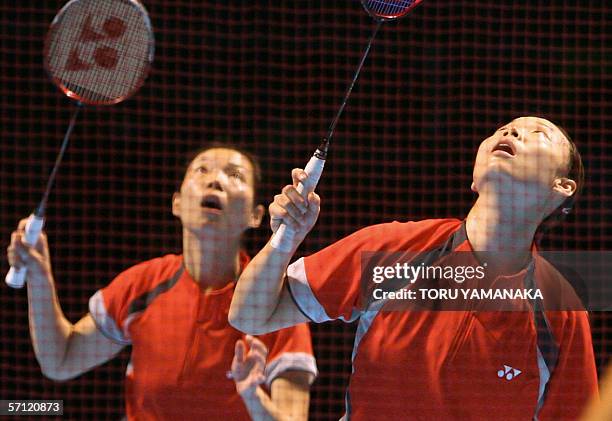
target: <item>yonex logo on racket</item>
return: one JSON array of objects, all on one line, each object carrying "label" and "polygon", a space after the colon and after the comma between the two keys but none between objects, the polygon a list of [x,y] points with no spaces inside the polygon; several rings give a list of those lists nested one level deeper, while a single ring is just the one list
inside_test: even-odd
[{"label": "yonex logo on racket", "polygon": [[100,45],[101,41],[117,39],[125,33],[126,29],[126,25],[124,21],[114,16],[106,19],[101,26],[101,32],[97,31],[93,26],[91,14],[83,22],[78,40],[78,45],[74,46],[70,52],[64,68],[67,71],[79,71],[91,69],[94,65],[89,62],[84,60],[81,56],[81,50],[92,50],[85,45],[95,43],[96,47],[90,55],[96,65],[106,69],[112,69],[118,64],[118,51],[114,48],[104,45]]},{"label": "yonex logo on racket", "polygon": [[52,79],[66,95],[83,103],[96,105],[117,103],[128,97],[142,84],[148,73],[153,58],[154,42],[151,24],[146,11],[137,0],[70,0],[55,17],[50,26],[45,42],[45,66]]}]

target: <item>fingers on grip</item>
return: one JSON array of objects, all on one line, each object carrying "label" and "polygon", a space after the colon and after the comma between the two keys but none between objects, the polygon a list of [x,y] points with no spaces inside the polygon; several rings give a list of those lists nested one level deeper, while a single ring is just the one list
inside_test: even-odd
[{"label": "fingers on grip", "polygon": [[293,185],[295,187],[297,187],[300,182],[304,182],[307,178],[308,176],[306,172],[302,169],[298,168],[294,168],[291,173],[292,177]]}]

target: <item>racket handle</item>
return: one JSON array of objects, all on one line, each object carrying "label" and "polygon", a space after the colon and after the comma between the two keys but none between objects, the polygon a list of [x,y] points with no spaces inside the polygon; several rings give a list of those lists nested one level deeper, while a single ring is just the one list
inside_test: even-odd
[{"label": "racket handle", "polygon": [[[28,218],[25,228],[25,236],[24,241],[29,245],[35,245],[37,242],[44,225],[44,218],[31,214]],[[26,267],[17,268],[11,267],[5,279],[6,284],[12,288],[19,289],[23,287],[25,283],[25,279],[27,271]]]},{"label": "racket handle", "polygon": [[[314,191],[322,174],[325,162],[325,159],[318,158],[322,153],[318,150],[310,159],[304,170],[308,174],[308,178],[304,182],[300,182],[296,189],[305,199],[312,192]],[[291,252],[293,247],[293,242],[295,235],[295,231],[291,228],[284,224],[281,224],[273,236],[270,243],[273,248],[283,252]]]}]

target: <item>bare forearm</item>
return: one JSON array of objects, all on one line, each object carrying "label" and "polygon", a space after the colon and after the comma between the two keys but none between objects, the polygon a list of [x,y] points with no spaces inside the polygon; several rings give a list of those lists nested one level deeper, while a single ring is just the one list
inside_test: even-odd
[{"label": "bare forearm", "polygon": [[53,380],[64,380],[74,377],[95,366],[106,361],[118,352],[123,347],[107,339],[97,328],[95,322],[89,313],[75,324],[70,323],[63,314],[57,296],[52,272],[46,235],[42,232],[35,247],[26,244],[23,240],[27,220],[23,219],[11,236],[11,243],[6,252],[10,266],[27,268],[27,282],[30,332],[36,357],[44,374]]},{"label": "bare forearm", "polygon": [[297,409],[295,406],[283,407],[280,403],[276,403],[261,387],[257,387],[254,391],[248,392],[241,396],[253,421],[303,421],[307,420],[308,408],[308,400],[307,397],[303,405],[297,405]]},{"label": "bare forearm", "polygon": [[49,377],[54,378],[63,362],[73,325],[65,317],[60,306],[51,277],[35,282],[28,282],[29,322],[31,336],[36,357],[44,374]]},{"label": "bare forearm", "polygon": [[278,306],[281,295],[286,269],[293,253],[283,253],[271,247],[269,242],[253,259],[242,274],[237,284],[230,309],[229,318],[230,323],[239,330],[252,334],[260,334],[266,332],[265,328],[266,324]]},{"label": "bare forearm", "polygon": [[276,421],[282,419],[271,399],[261,387],[257,387],[254,391],[248,392],[241,396],[244,403],[253,421]]}]

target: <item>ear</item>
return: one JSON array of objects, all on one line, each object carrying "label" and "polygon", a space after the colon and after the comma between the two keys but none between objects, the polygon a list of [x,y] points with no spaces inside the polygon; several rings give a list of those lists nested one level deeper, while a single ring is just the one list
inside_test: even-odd
[{"label": "ear", "polygon": [[559,194],[565,198],[572,196],[576,190],[577,186],[575,181],[566,177],[561,177],[554,180],[553,185],[553,191]]},{"label": "ear", "polygon": [[258,228],[261,224],[263,217],[265,213],[265,209],[263,205],[260,204],[253,208],[250,218],[249,225],[250,228]]},{"label": "ear", "polygon": [[180,218],[180,194],[179,192],[175,192],[172,197],[172,214],[177,217]]}]

